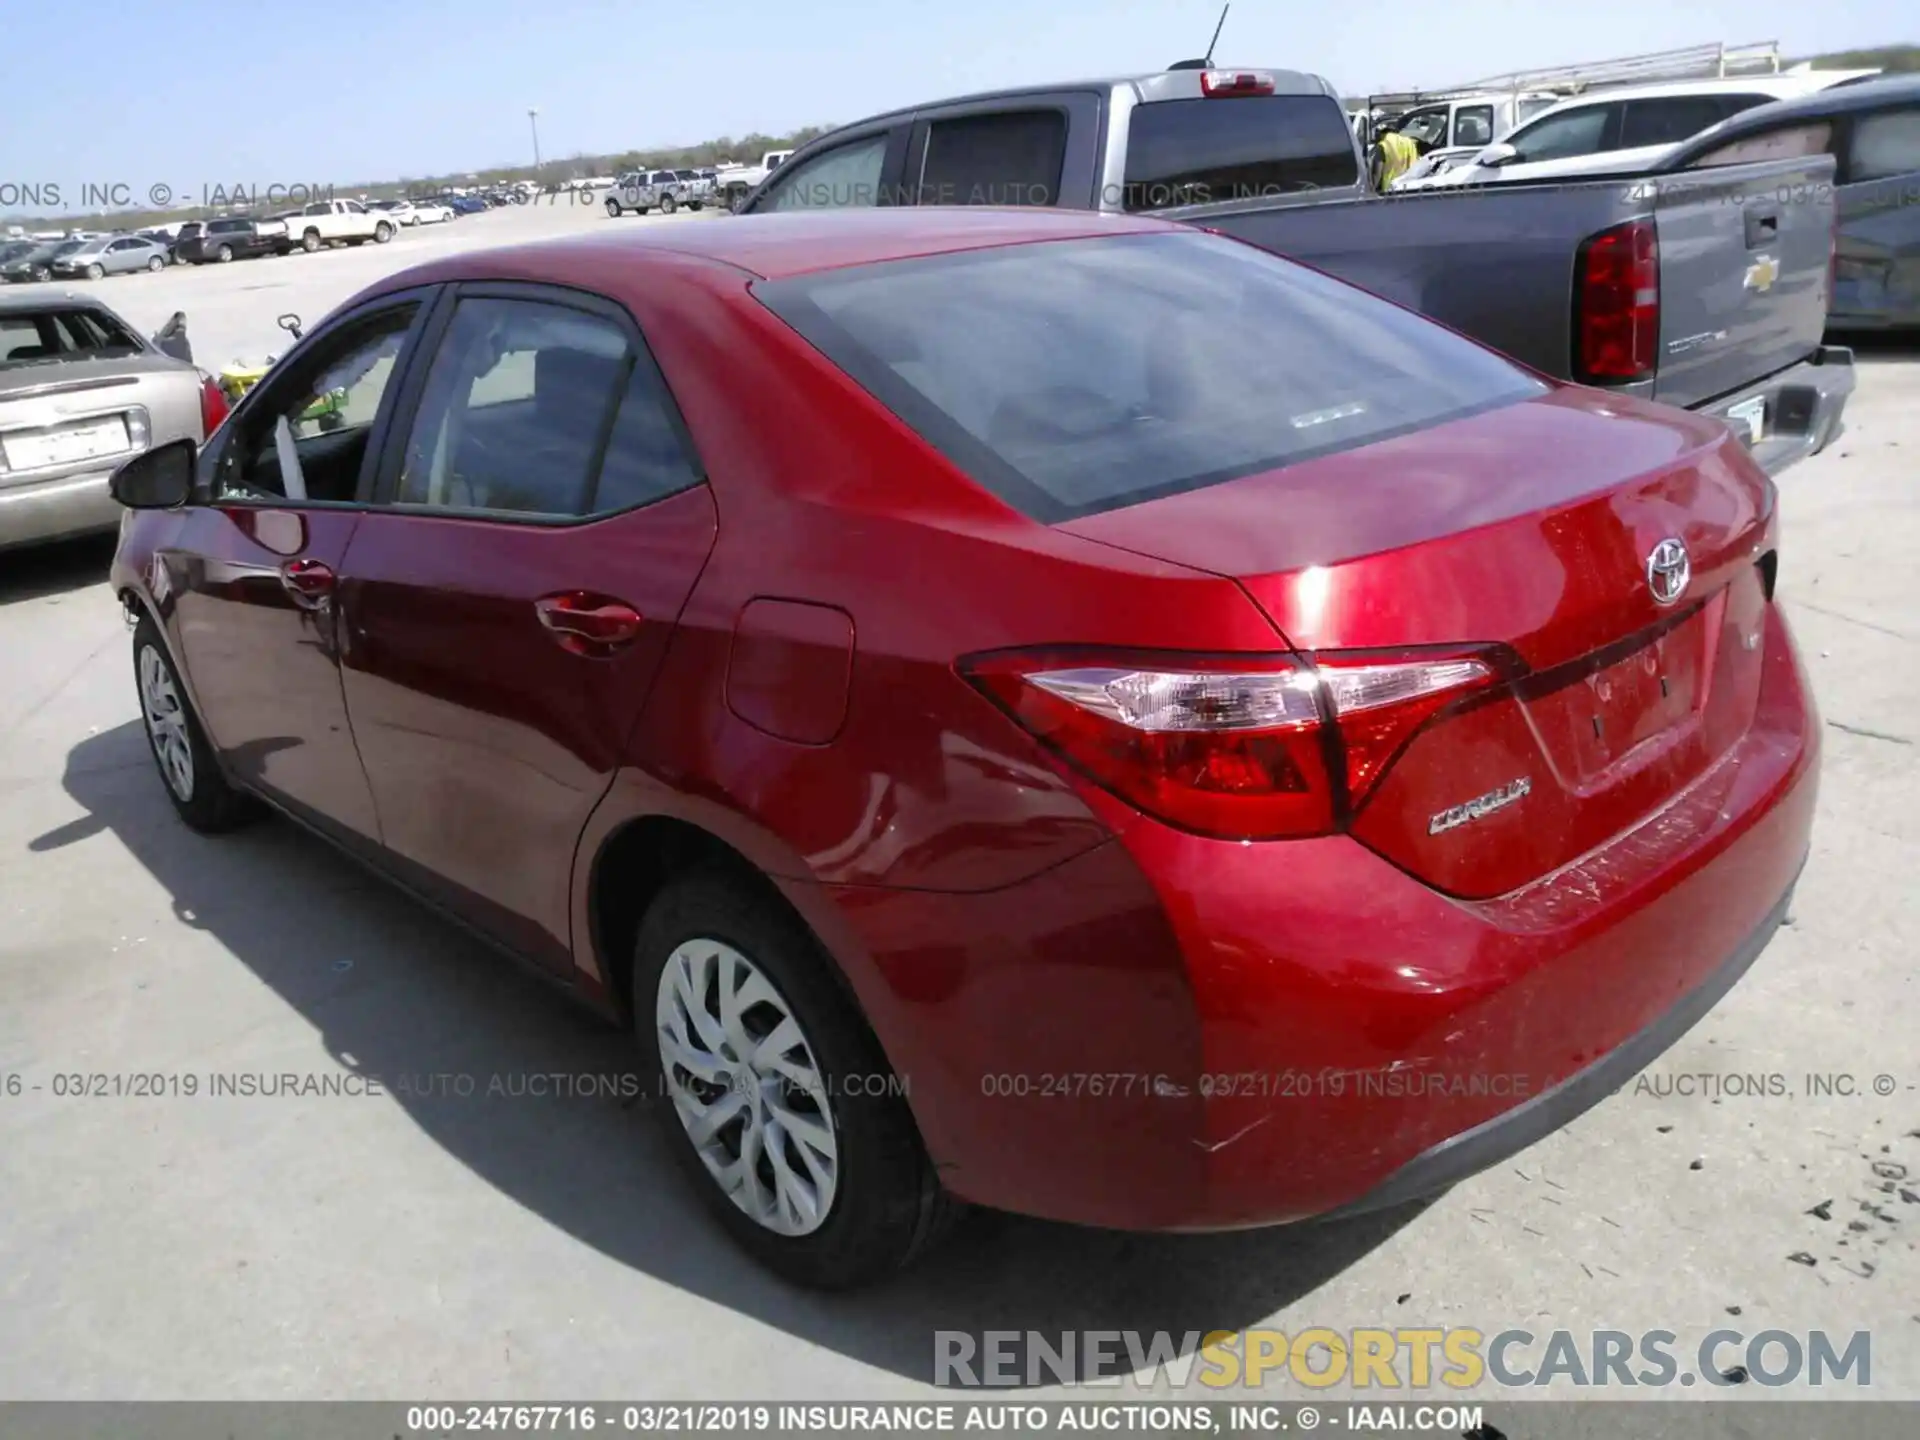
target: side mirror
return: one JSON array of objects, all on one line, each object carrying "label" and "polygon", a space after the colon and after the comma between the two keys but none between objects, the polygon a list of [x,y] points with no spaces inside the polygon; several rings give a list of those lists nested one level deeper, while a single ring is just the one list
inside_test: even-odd
[{"label": "side mirror", "polygon": [[1475,157],[1473,163],[1479,166],[1498,167],[1511,163],[1518,157],[1518,151],[1513,145],[1506,143],[1496,143],[1483,148]]},{"label": "side mirror", "polygon": [[112,474],[109,489],[114,499],[129,509],[171,509],[185,504],[192,493],[197,447],[192,440],[178,440],[156,447],[120,465]]},{"label": "side mirror", "polygon": [[301,339],[302,330],[302,322],[297,314],[289,312],[281,315],[277,318],[277,324],[292,335],[295,340]]}]

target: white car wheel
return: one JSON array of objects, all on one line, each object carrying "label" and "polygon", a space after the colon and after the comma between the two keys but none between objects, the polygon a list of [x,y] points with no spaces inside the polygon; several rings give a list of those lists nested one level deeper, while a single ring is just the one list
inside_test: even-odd
[{"label": "white car wheel", "polygon": [[195,776],[192,748],[187,730],[186,714],[162,656],[150,643],[141,649],[139,657],[139,678],[144,720],[159,768],[169,788],[182,803],[192,802]]},{"label": "white car wheel", "polygon": [[809,1235],[826,1221],[839,1188],[839,1151],[826,1085],[807,1037],[786,998],[746,954],[718,940],[696,939],[678,945],[661,970],[656,999],[656,1019],[665,1085],[677,1117],[711,1178],[740,1211],[762,1228],[783,1236]]}]

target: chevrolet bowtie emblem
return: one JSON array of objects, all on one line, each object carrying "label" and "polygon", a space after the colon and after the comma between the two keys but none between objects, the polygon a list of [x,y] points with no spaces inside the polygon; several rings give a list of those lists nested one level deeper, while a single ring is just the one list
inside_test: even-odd
[{"label": "chevrolet bowtie emblem", "polygon": [[1764,255],[1754,261],[1747,269],[1744,282],[1747,289],[1763,293],[1769,290],[1779,276],[1780,268],[1776,259],[1772,256]]}]

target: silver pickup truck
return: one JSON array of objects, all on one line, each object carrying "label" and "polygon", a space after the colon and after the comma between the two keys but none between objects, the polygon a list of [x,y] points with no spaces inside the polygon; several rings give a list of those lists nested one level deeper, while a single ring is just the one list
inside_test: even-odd
[{"label": "silver pickup truck", "polygon": [[1726,419],[1772,473],[1821,448],[1837,435],[1854,379],[1851,350],[1821,343],[1831,285],[1834,208],[1831,157],[1770,160],[1678,174],[1539,184],[1522,182],[1464,193],[1370,194],[1362,152],[1334,88],[1318,76],[1278,69],[1187,66],[1148,75],[987,93],[882,114],[830,132],[800,149],[744,201],[743,214],[853,205],[1040,205],[1160,215],[1225,233],[1311,265],[1421,312],[1549,375],[1663,401]]}]

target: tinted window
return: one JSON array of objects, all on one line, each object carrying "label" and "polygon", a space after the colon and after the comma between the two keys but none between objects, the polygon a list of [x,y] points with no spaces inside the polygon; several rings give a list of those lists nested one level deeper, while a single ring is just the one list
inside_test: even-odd
[{"label": "tinted window", "polygon": [[601,440],[626,381],[629,349],[624,332],[610,320],[565,307],[534,301],[471,298],[460,302],[435,355],[407,446],[396,498],[402,504],[571,518],[586,513]]},{"label": "tinted window", "polygon": [[699,483],[701,476],[691,458],[663,380],[649,356],[636,357],[610,436],[598,480],[584,509],[593,513],[609,513],[648,503]]},{"label": "tinted window", "polygon": [[1328,96],[1266,96],[1156,102],[1135,108],[1128,133],[1124,209],[1139,210],[1355,185],[1359,178],[1354,139],[1338,103]]},{"label": "tinted window", "polygon": [[779,182],[755,208],[760,211],[871,206],[879,203],[888,137],[884,134],[842,145],[783,171]]},{"label": "tinted window", "polygon": [[250,228],[250,222],[243,220],[220,220],[209,223],[206,234],[227,234],[245,232]]},{"label": "tinted window", "polygon": [[1514,134],[1511,140],[1517,151],[1516,159],[1523,163],[1588,155],[1617,147],[1619,105],[1593,105],[1542,118]]},{"label": "tinted window", "polygon": [[1741,110],[1767,102],[1768,96],[1751,95],[1747,96],[1692,96],[1627,101],[1619,149],[1677,143],[1693,136]]},{"label": "tinted window", "polygon": [[923,205],[1049,205],[1057,202],[1067,131],[1066,116],[1056,109],[968,116],[931,123],[917,201]]},{"label": "tinted window", "polygon": [[1849,162],[1848,181],[1866,181],[1920,172],[1920,108],[1862,116],[1855,120]]},{"label": "tinted window", "polygon": [[977,482],[1032,517],[1048,522],[1104,510],[1355,447],[1545,392],[1544,386],[1503,359],[1415,315],[1312,271],[1219,237],[1193,233],[1033,244],[824,272],[758,286],[758,296]]},{"label": "tinted window", "polygon": [[1490,104],[1462,107],[1455,113],[1454,128],[1454,144],[1464,146],[1484,146],[1493,140],[1493,108]]}]

